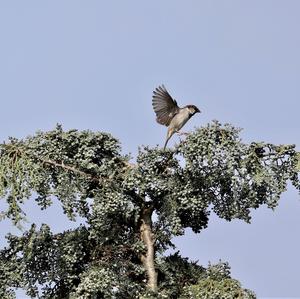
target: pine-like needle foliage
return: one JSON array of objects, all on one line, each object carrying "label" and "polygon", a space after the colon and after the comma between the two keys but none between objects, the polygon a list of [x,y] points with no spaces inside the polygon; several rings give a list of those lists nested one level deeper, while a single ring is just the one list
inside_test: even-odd
[{"label": "pine-like needle foliage", "polygon": [[[230,125],[223,126],[216,121],[191,134],[172,151],[146,147],[140,150],[136,164],[129,163],[129,157],[122,155],[118,141],[107,133],[71,130],[66,132],[59,125],[51,132],[39,132],[35,135],[21,140],[11,138],[5,143],[0,145],[0,197],[7,202],[7,208],[1,212],[2,218],[9,218],[16,224],[20,224],[25,216],[22,207],[26,200],[34,200],[44,209],[50,206],[54,197],[59,200],[65,214],[72,220],[78,215],[87,221],[76,229],[53,234],[47,224],[38,228],[34,225],[20,237],[7,235],[8,246],[0,251],[0,298],[13,298],[12,288],[19,287],[24,288],[29,296],[43,298],[181,298],[228,298],[224,297],[202,297],[206,294],[222,294],[226,288],[236,294],[246,294],[244,298],[255,298],[254,293],[242,289],[238,282],[230,278],[228,267],[216,267],[214,271],[220,275],[211,276],[211,268],[206,269],[181,257],[178,253],[164,257],[165,250],[173,246],[172,237],[184,234],[185,228],[190,228],[197,234],[207,226],[211,209],[220,217],[229,221],[236,218],[249,222],[251,218],[251,210],[265,204],[271,208],[275,208],[289,181],[299,190],[300,157],[293,145],[277,145],[262,143],[245,144],[239,138],[239,130]],[[224,268],[227,274],[221,275]]]}]

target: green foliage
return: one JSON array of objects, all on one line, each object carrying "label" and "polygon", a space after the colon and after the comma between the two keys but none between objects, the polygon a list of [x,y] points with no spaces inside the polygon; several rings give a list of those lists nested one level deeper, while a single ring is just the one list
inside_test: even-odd
[{"label": "green foliage", "polygon": [[[53,234],[47,225],[42,225],[38,231],[33,224],[30,230],[21,237],[17,237],[10,235],[7,236],[9,247],[1,251],[0,261],[3,271],[0,272],[1,278],[10,275],[14,275],[16,268],[19,269],[18,276],[13,280],[9,276],[7,280],[6,287],[21,287],[26,289],[28,295],[33,298],[37,296],[38,292],[37,286],[42,286],[41,290],[43,294],[40,298],[66,298],[66,294],[70,294],[71,298],[99,298],[111,298],[113,291],[117,294],[123,294],[124,298],[133,297],[136,293],[141,291],[141,286],[136,282],[144,271],[140,265],[131,262],[132,252],[131,248],[124,246],[116,246],[109,245],[101,246],[90,234],[86,227],[81,226],[75,230],[66,231],[59,234]],[[116,290],[112,290],[113,286]]]},{"label": "green foliage", "polygon": [[197,284],[191,285],[185,288],[183,293],[180,298],[183,299],[233,299],[233,298],[240,299],[255,299],[256,297],[252,291],[242,288],[240,283],[236,280],[230,277],[230,268],[227,263],[221,263],[214,265],[210,265],[206,270],[205,276],[199,279]]},{"label": "green foliage", "polygon": [[286,191],[287,181],[290,180],[299,191],[299,178],[297,166],[299,162],[297,153],[294,145],[281,145],[277,146],[272,144],[258,143],[253,142],[249,145],[242,143],[239,136],[239,130],[229,125],[222,126],[217,122],[215,122],[204,128],[198,129],[195,133],[190,135],[185,142],[179,145],[178,149],[178,153],[184,156],[186,166],[183,170],[183,176],[185,180],[185,184],[191,186],[190,192],[198,192],[197,198],[201,198],[202,204],[206,205],[213,204],[213,210],[218,216],[227,220],[238,218],[248,222],[251,218],[250,214],[251,208],[257,208],[262,204],[266,204],[270,208],[275,208],[282,192]]},{"label": "green foliage", "polygon": [[177,253],[171,255],[162,257],[157,260],[158,275],[158,279],[160,288],[160,294],[166,296],[165,298],[178,298],[178,294],[180,294],[183,288],[187,285],[198,283],[197,282],[199,278],[206,275],[206,269],[195,262],[192,262],[186,258],[180,256],[179,252],[175,252]]},{"label": "green foliage", "polygon": [[253,292],[246,289],[243,289],[238,281],[230,278],[225,278],[222,280],[218,281],[211,279],[207,278],[199,281],[198,285],[191,286],[186,289],[184,295],[180,298],[193,299],[230,299],[234,298],[239,299],[255,299],[256,297]]},{"label": "green foliage", "polygon": [[119,153],[120,149],[117,140],[105,133],[94,133],[90,131],[83,131],[71,130],[65,133],[58,124],[56,129],[47,133],[40,132],[23,140],[18,140],[14,138],[10,138],[8,143],[0,145],[0,196],[6,199],[9,209],[2,214],[10,218],[16,223],[22,219],[23,214],[20,204],[33,195],[39,194],[35,199],[42,208],[48,207],[51,203],[51,196],[57,196],[62,204],[64,211],[70,219],[74,219],[74,212],[84,217],[88,216],[88,209],[87,198],[94,195],[95,186],[104,185],[110,187],[116,183],[118,176],[122,170],[121,166],[124,158]]},{"label": "green foliage", "polygon": [[[72,130],[65,132],[59,125],[52,131],[39,133],[21,140],[10,138],[7,143],[0,145],[0,195],[7,203],[8,207],[1,215],[10,219],[17,225],[25,217],[22,206],[26,199],[33,198],[43,209],[51,205],[53,197],[57,197],[66,215],[72,220],[79,214],[86,222],[76,229],[54,234],[46,224],[37,229],[34,225],[20,237],[7,235],[8,246],[0,251],[0,298],[11,298],[11,288],[22,287],[32,297],[55,298],[179,298],[184,288],[185,294],[193,294],[194,298],[226,298],[219,294],[244,294],[245,298],[254,298],[251,292],[242,289],[238,282],[230,278],[229,269],[223,267],[206,269],[176,254],[166,257],[163,252],[170,247],[174,236],[184,234],[185,229],[189,228],[198,233],[207,226],[211,209],[219,216],[229,221],[236,218],[249,222],[251,210],[263,204],[274,209],[289,180],[299,190],[299,156],[294,146],[259,143],[244,144],[240,139],[239,130],[229,125],[223,126],[215,121],[191,134],[172,151],[145,147],[139,151],[136,164],[129,164],[127,156],[122,155],[118,142],[109,134],[98,132]],[[155,264],[158,275],[158,292],[152,293],[146,290],[147,277],[140,256],[146,252],[145,244],[141,240],[140,231],[142,210],[153,209],[152,228],[154,238]],[[220,297],[205,297],[207,292]]]}]

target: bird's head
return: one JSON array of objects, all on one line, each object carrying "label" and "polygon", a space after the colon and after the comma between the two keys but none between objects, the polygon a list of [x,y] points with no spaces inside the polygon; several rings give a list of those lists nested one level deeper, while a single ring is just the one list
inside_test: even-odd
[{"label": "bird's head", "polygon": [[186,106],[189,110],[190,114],[195,115],[193,114],[200,113],[202,112],[194,105],[188,105]]}]

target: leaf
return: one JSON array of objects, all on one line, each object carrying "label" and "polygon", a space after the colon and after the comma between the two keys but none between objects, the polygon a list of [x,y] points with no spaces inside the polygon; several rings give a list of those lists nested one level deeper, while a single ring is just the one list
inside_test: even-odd
[{"label": "leaf", "polygon": [[298,163],[297,161],[296,170],[298,172],[300,172],[300,152],[297,152],[296,156]]}]

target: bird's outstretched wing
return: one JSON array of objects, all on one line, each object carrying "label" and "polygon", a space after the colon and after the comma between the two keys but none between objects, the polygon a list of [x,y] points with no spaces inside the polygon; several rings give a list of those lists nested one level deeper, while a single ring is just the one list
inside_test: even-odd
[{"label": "bird's outstretched wing", "polygon": [[153,96],[152,101],[153,108],[156,114],[156,119],[158,123],[164,125],[168,126],[170,123],[173,117],[178,113],[180,109],[177,104],[176,100],[173,99],[170,95],[166,89],[164,85],[157,87],[153,92]]}]

